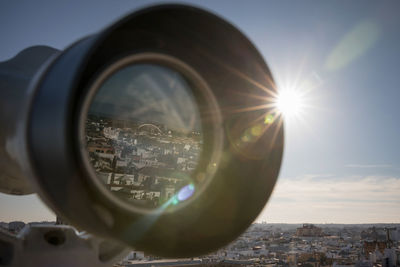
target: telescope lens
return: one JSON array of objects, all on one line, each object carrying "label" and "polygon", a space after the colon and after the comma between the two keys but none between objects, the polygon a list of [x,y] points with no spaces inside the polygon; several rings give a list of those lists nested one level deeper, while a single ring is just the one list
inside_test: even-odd
[{"label": "telescope lens", "polygon": [[199,160],[203,140],[198,109],[192,93],[192,89],[189,83],[182,74],[168,67],[152,63],[142,63],[125,66],[104,75],[95,87],[95,92],[89,105],[85,123],[85,139],[88,159],[100,185],[114,197],[134,207],[152,209],[171,205],[174,206],[191,198],[198,186],[192,177]]}]

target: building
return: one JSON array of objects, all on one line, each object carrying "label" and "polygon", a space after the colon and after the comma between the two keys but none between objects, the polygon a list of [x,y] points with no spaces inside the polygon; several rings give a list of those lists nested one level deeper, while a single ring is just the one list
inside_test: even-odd
[{"label": "building", "polygon": [[299,228],[297,228],[296,232],[296,236],[303,237],[319,237],[323,235],[322,230],[322,229],[312,224],[303,224],[303,226]]}]

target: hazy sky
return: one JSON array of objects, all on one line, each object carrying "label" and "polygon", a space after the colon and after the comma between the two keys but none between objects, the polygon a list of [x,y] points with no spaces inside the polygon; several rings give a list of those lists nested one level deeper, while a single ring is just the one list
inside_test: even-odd
[{"label": "hazy sky", "polygon": [[150,123],[159,123],[171,129],[179,130],[188,133],[194,130],[200,130],[200,117],[191,92],[190,86],[178,72],[159,66],[148,64],[137,64],[132,66],[126,67],[116,72],[103,83],[91,103],[89,113],[104,115],[119,119],[125,119]]},{"label": "hazy sky", "polygon": [[[332,222],[349,223],[400,222],[400,124],[399,113],[400,87],[398,83],[400,75],[400,30],[400,1],[295,1],[251,1],[250,5],[242,1],[200,1],[195,5],[207,8],[227,19],[242,30],[254,43],[266,60],[280,88],[297,86],[308,92],[305,97],[309,106],[298,119],[286,123],[286,145],[280,178],[270,201],[258,220],[270,222],[313,222],[317,223]],[[96,32],[122,15],[152,2],[148,1],[91,1],[0,1],[0,60],[6,60],[28,46],[42,44],[62,49],[83,36]],[[35,196],[16,197],[0,194],[0,221],[21,220],[54,220],[53,216]]]}]

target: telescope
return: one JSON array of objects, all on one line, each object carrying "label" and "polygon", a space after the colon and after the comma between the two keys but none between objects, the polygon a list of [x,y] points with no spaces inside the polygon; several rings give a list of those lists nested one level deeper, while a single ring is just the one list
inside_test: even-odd
[{"label": "telescope", "polygon": [[259,52],[244,34],[223,19],[205,10],[185,5],[156,5],[133,12],[101,31],[81,39],[62,51],[46,46],[33,46],[22,51],[13,58],[0,63],[0,91],[1,101],[0,126],[0,192],[17,195],[36,193],[60,218],[79,229],[124,247],[132,247],[150,254],[165,257],[193,257],[214,251],[234,240],[256,219],[268,200],[278,176],[283,152],[283,130],[281,116],[274,111],[273,104],[276,88],[270,71]]}]

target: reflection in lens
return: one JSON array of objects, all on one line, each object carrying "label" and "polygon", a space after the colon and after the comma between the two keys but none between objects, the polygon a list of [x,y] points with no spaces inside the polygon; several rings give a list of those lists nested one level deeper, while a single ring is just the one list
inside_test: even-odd
[{"label": "reflection in lens", "polygon": [[87,148],[90,162],[95,171],[98,178],[112,194],[137,207],[148,208],[156,208],[168,203],[177,204],[191,198],[197,186],[191,176],[197,165],[201,150],[202,138],[199,114],[192,95],[189,85],[183,76],[174,70],[162,66],[151,64],[135,64],[118,70],[104,80],[93,98],[88,111],[86,122],[86,136]]}]

